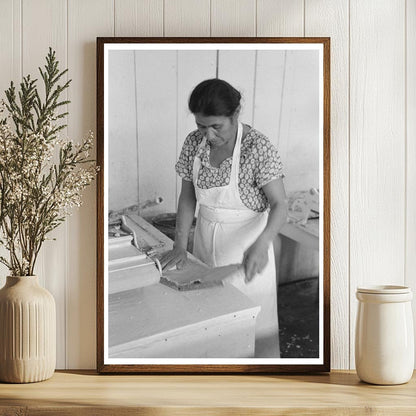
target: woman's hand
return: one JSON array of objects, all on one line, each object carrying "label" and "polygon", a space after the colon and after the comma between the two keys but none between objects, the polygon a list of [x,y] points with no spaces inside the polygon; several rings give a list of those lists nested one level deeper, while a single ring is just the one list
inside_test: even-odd
[{"label": "woman's hand", "polygon": [[174,247],[173,250],[167,252],[163,254],[164,255],[160,258],[160,262],[163,269],[169,269],[175,266],[179,270],[183,269],[187,264],[187,252],[184,248],[180,247]]},{"label": "woman's hand", "polygon": [[280,230],[286,222],[287,215],[286,198],[282,178],[278,178],[273,180],[262,187],[270,205],[270,210],[266,226],[264,230],[253,244],[245,251],[243,261],[246,277],[246,283],[253,279],[256,273],[261,273],[267,264],[268,260],[268,248]]},{"label": "woman's hand", "polygon": [[250,281],[254,278],[257,273],[261,273],[267,265],[268,259],[268,243],[259,238],[244,252],[243,263],[246,278],[245,279],[246,283]]}]

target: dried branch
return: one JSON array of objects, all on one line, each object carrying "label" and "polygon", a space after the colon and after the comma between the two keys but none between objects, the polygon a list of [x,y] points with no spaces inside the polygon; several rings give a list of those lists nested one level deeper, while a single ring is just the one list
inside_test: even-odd
[{"label": "dried branch", "polygon": [[40,250],[49,233],[61,224],[70,213],[72,208],[81,205],[81,193],[94,179],[97,170],[95,161],[88,156],[93,144],[92,132],[79,145],[59,138],[59,132],[67,126],[58,122],[69,114],[61,109],[70,102],[59,98],[69,86],[71,80],[61,83],[68,70],[61,71],[54,52],[50,47],[44,69],[38,68],[44,85],[44,97],[40,96],[37,87],[37,80],[27,76],[23,78],[18,92],[12,82],[6,92],[7,102],[0,105],[0,242],[9,252],[10,258],[0,257],[0,262],[8,267],[12,275],[33,275],[35,264]]}]

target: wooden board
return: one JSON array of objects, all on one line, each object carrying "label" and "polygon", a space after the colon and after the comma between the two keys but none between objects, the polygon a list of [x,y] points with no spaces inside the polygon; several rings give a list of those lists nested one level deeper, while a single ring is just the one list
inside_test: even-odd
[{"label": "wooden board", "polygon": [[143,287],[159,283],[160,279],[160,274],[155,264],[151,261],[145,260],[139,261],[135,261],[127,262],[127,264],[123,264],[123,268],[119,268],[110,272],[109,275],[109,281],[108,290],[109,294],[113,294],[125,291]]},{"label": "wooden board", "polygon": [[153,214],[176,211],[176,175],[174,169],[176,158],[176,110],[175,105],[177,101],[176,73],[177,55],[176,51],[169,50],[167,51],[135,51],[137,116],[138,156],[139,180],[139,201],[143,202],[149,199],[153,199],[159,196],[163,198],[163,203],[152,208]]},{"label": "wooden board", "polygon": [[[188,108],[188,103],[189,97],[194,87],[199,83],[206,79],[214,78],[216,73],[217,63],[217,53],[215,50],[211,51],[201,51],[192,50],[188,51],[178,51],[178,75],[177,122],[176,157],[178,160],[184,142],[187,135],[192,131],[196,130],[195,118]],[[175,172],[171,172],[176,176],[177,197],[176,206],[177,206],[181,188],[182,179]]]},{"label": "wooden board", "polygon": [[361,383],[354,372],[332,372],[331,374],[270,376],[262,375],[224,376],[180,375],[119,375],[103,376],[91,371],[58,372],[47,382],[20,385],[2,384],[0,388],[0,415],[59,415],[86,415],[97,414],[106,416],[119,415],[207,416],[221,415],[228,416],[295,416],[348,416],[376,415],[383,416],[413,416],[416,412],[416,376],[407,384],[398,386],[377,386]]},{"label": "wooden board", "polygon": [[257,51],[256,85],[255,83],[255,99],[252,124],[257,130],[266,135],[273,144],[279,150],[279,133],[283,87],[285,74],[285,51],[266,51]]},{"label": "wooden board", "polygon": [[196,2],[193,0],[177,0],[175,1],[169,1],[165,2],[164,36],[171,37],[175,36],[200,37],[206,37],[210,36],[210,0],[200,0]]},{"label": "wooden board", "polygon": [[110,295],[128,290],[135,289],[159,283],[160,279],[160,272],[155,262],[133,244],[133,236],[127,235],[128,236],[115,237],[109,238],[108,246],[109,248],[108,259],[108,292]]},{"label": "wooden board", "polygon": [[3,0],[1,3],[1,7],[2,11],[0,17],[0,99],[6,99],[4,92],[10,85],[10,81],[13,81],[17,86],[20,81],[22,68],[21,67],[22,62],[21,57],[21,33],[20,29],[21,25],[21,0]]},{"label": "wooden board", "polygon": [[153,337],[146,338],[121,348],[110,349],[110,358],[159,358],[181,358],[185,359],[200,358],[225,358],[229,359],[248,358],[254,358],[255,332],[255,321],[249,312],[242,315],[228,316],[203,322],[175,330],[161,333]]},{"label": "wooden board", "polygon": [[349,317],[350,307],[349,284],[349,232],[349,208],[350,200],[349,177],[349,79],[349,3],[343,0],[316,0],[312,3],[305,1],[305,36],[329,36],[331,40],[331,187],[331,332],[331,362],[332,368],[349,368],[349,334],[350,321]]},{"label": "wooden board", "polygon": [[[96,183],[94,182],[83,193],[83,205],[67,219],[68,229],[66,268],[68,277],[65,283],[66,297],[66,359],[65,368],[76,368],[95,367],[96,363],[96,211]],[[114,13],[113,0],[68,0],[67,6],[68,30],[68,53],[69,77],[73,79],[69,91],[69,103],[68,134],[78,143],[91,130],[96,132],[96,36],[111,36],[114,32]]]},{"label": "wooden board", "polygon": [[135,52],[131,50],[113,50],[108,53],[108,134],[108,183],[109,191],[108,198],[109,210],[116,211],[138,203],[139,199],[138,131],[136,116],[136,94],[134,86],[136,82],[135,65]]},{"label": "wooden board", "polygon": [[161,282],[174,289],[185,291],[190,290],[197,290],[208,287],[223,286],[239,280],[244,281],[245,277],[244,271],[241,265],[237,264],[212,268],[196,263],[191,263],[181,270],[174,269],[163,272],[163,278]]},{"label": "wooden board", "polygon": [[[0,27],[0,99],[6,99],[4,92],[10,85],[12,80],[17,86],[21,79],[22,69],[21,44],[21,0],[5,0],[1,2]],[[1,262],[0,267],[0,288],[6,283],[6,277],[9,273],[8,269]],[[0,246],[0,256],[8,258],[9,256],[5,248]]]},{"label": "wooden board", "polygon": [[292,0],[289,2],[286,0],[257,0],[257,36],[270,36],[277,37],[300,36],[305,36],[304,29],[304,8],[305,4],[304,0]]},{"label": "wooden board", "polygon": [[315,50],[292,50],[285,53],[285,78],[281,96],[282,104],[282,111],[280,115],[278,150],[283,162],[285,177],[285,187],[287,193],[314,188],[319,188],[319,77],[319,53]]},{"label": "wooden board", "polygon": [[115,36],[163,36],[163,0],[114,0],[115,18]]},{"label": "wooden board", "polygon": [[[405,274],[405,284],[415,289],[416,285],[416,215],[416,145],[416,76],[416,35],[416,0],[406,1],[407,29],[407,67],[406,71],[407,97],[407,130],[406,135],[407,139],[406,182],[407,199],[406,206],[406,233]],[[416,322],[416,296],[414,296],[412,303],[414,322]],[[415,335],[416,338],[416,325],[414,325]],[[416,349],[415,351],[415,364],[416,362]]]},{"label": "wooden board", "polygon": [[241,36],[256,36],[256,4],[254,0],[211,0],[211,36],[232,36],[236,37]]},{"label": "wooden board", "polygon": [[257,52],[253,50],[246,50],[242,51],[232,50],[219,50],[218,65],[218,77],[228,82],[241,93],[242,97],[241,101],[240,122],[253,125],[254,99],[255,70],[257,61]]},{"label": "wooden board", "polygon": [[305,227],[299,224],[289,223],[285,224],[279,233],[299,243],[315,250],[319,250],[319,241],[318,228],[319,224],[318,220],[309,220]]},{"label": "wooden board", "polygon": [[[48,53],[50,47],[56,51],[56,59],[60,62],[58,67],[61,71],[67,68],[67,27],[66,0],[42,0],[35,2],[27,0],[22,0],[21,4],[22,10],[22,72],[24,76],[30,74],[32,79],[38,79],[38,88],[40,96],[44,98],[44,87],[38,69],[46,64],[45,58]],[[68,258],[68,238],[69,232],[68,223],[64,223],[48,235],[48,239],[43,244],[35,268],[35,274],[39,276],[39,283],[53,294],[56,303],[57,319],[57,367],[66,367],[66,324],[67,318],[66,299],[66,284],[68,276],[67,262]],[[61,138],[66,138],[68,133],[67,127],[60,132]],[[67,99],[68,90],[61,95],[60,100]],[[67,73],[62,79],[61,84],[70,78]],[[67,111],[67,106],[62,106],[59,111]],[[53,160],[56,164],[58,160],[56,155]],[[39,24],[40,20],[44,24]]]},{"label": "wooden board", "polygon": [[352,26],[350,36],[350,67],[351,73],[350,86],[350,195],[355,196],[350,199],[350,362],[351,369],[355,367],[354,348],[357,302],[355,294],[357,286],[380,284],[404,284],[405,232],[405,85],[405,50],[403,46],[404,38],[403,24],[405,15],[404,3],[391,0],[381,2],[374,0],[364,2],[353,0],[350,4]]},{"label": "wooden board", "polygon": [[[254,351],[254,324],[260,307],[255,305],[244,295],[232,286],[209,288],[188,292],[180,292],[160,284],[156,284],[138,289],[111,295],[109,299],[109,358],[121,357],[138,358],[182,357],[187,358],[197,357],[201,358],[218,357],[218,354],[229,353],[222,358],[242,356],[242,352],[248,352],[248,358]],[[236,344],[236,334],[233,328],[233,323],[242,322],[242,326],[238,328],[244,330],[246,335],[251,341],[251,347],[248,351],[244,346]],[[218,336],[222,338],[224,346],[217,351],[210,346],[206,349],[201,349],[203,343],[212,337],[212,333],[205,333],[208,327]],[[183,345],[188,346],[178,355]],[[232,352],[233,348],[239,351]],[[237,333],[241,336],[240,329]]]}]

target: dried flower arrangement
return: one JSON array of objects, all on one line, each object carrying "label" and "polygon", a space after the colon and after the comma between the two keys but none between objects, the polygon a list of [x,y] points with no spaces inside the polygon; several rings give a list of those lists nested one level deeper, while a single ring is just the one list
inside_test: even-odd
[{"label": "dried flower arrangement", "polygon": [[79,145],[60,138],[59,133],[66,125],[57,122],[69,113],[60,111],[69,101],[60,99],[61,94],[69,87],[70,80],[60,86],[59,82],[68,69],[60,72],[54,51],[49,48],[44,69],[39,68],[44,85],[44,95],[42,99],[37,88],[37,81],[28,75],[24,77],[17,93],[13,81],[5,92],[7,101],[0,104],[0,246],[4,246],[10,254],[10,259],[0,256],[0,262],[7,266],[12,276],[31,276],[41,247],[50,232],[61,224],[70,213],[72,207],[81,205],[81,195],[84,188],[90,184],[94,178],[97,170],[95,162],[89,155],[93,142],[92,132]]}]

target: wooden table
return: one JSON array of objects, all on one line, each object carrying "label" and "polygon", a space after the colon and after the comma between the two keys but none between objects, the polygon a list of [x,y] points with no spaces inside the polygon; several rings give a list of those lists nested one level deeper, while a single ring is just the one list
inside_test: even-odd
[{"label": "wooden table", "polygon": [[340,416],[353,415],[416,415],[416,374],[408,384],[396,386],[380,386],[370,385],[360,382],[354,372],[336,372],[321,375],[219,376],[142,375],[138,376],[126,375],[109,376],[99,375],[92,371],[58,371],[51,379],[40,383],[18,385],[0,384],[0,415],[118,415],[122,416],[131,414],[148,416],[171,415],[179,416],[196,415],[268,415],[336,415]]},{"label": "wooden table", "polygon": [[[143,287],[131,286],[134,280],[117,292],[112,293],[109,297],[108,315],[109,325],[109,359],[154,358],[198,358],[202,357],[219,358],[252,358],[255,353],[255,325],[260,306],[255,304],[245,295],[232,285],[207,287],[201,290],[179,291],[160,283],[157,272],[157,280],[147,279],[146,274],[151,269],[145,268],[143,272],[135,271],[130,275],[135,279],[147,281]],[[174,242],[139,216],[132,214],[126,218],[127,225],[144,247],[159,242],[159,246],[154,249],[155,254],[160,254],[172,248]],[[182,277],[182,281],[189,281],[198,278],[203,279],[203,271],[210,269],[189,253],[189,267],[179,271],[163,272],[166,278]],[[130,256],[140,252],[131,245],[127,235],[127,244],[119,244],[113,240],[113,250],[110,250],[114,258],[123,258],[125,252]]]},{"label": "wooden table", "polygon": [[290,222],[285,224],[279,233],[307,247],[311,248],[315,250],[319,250],[319,219],[313,219],[308,221],[305,225],[298,223]]}]

